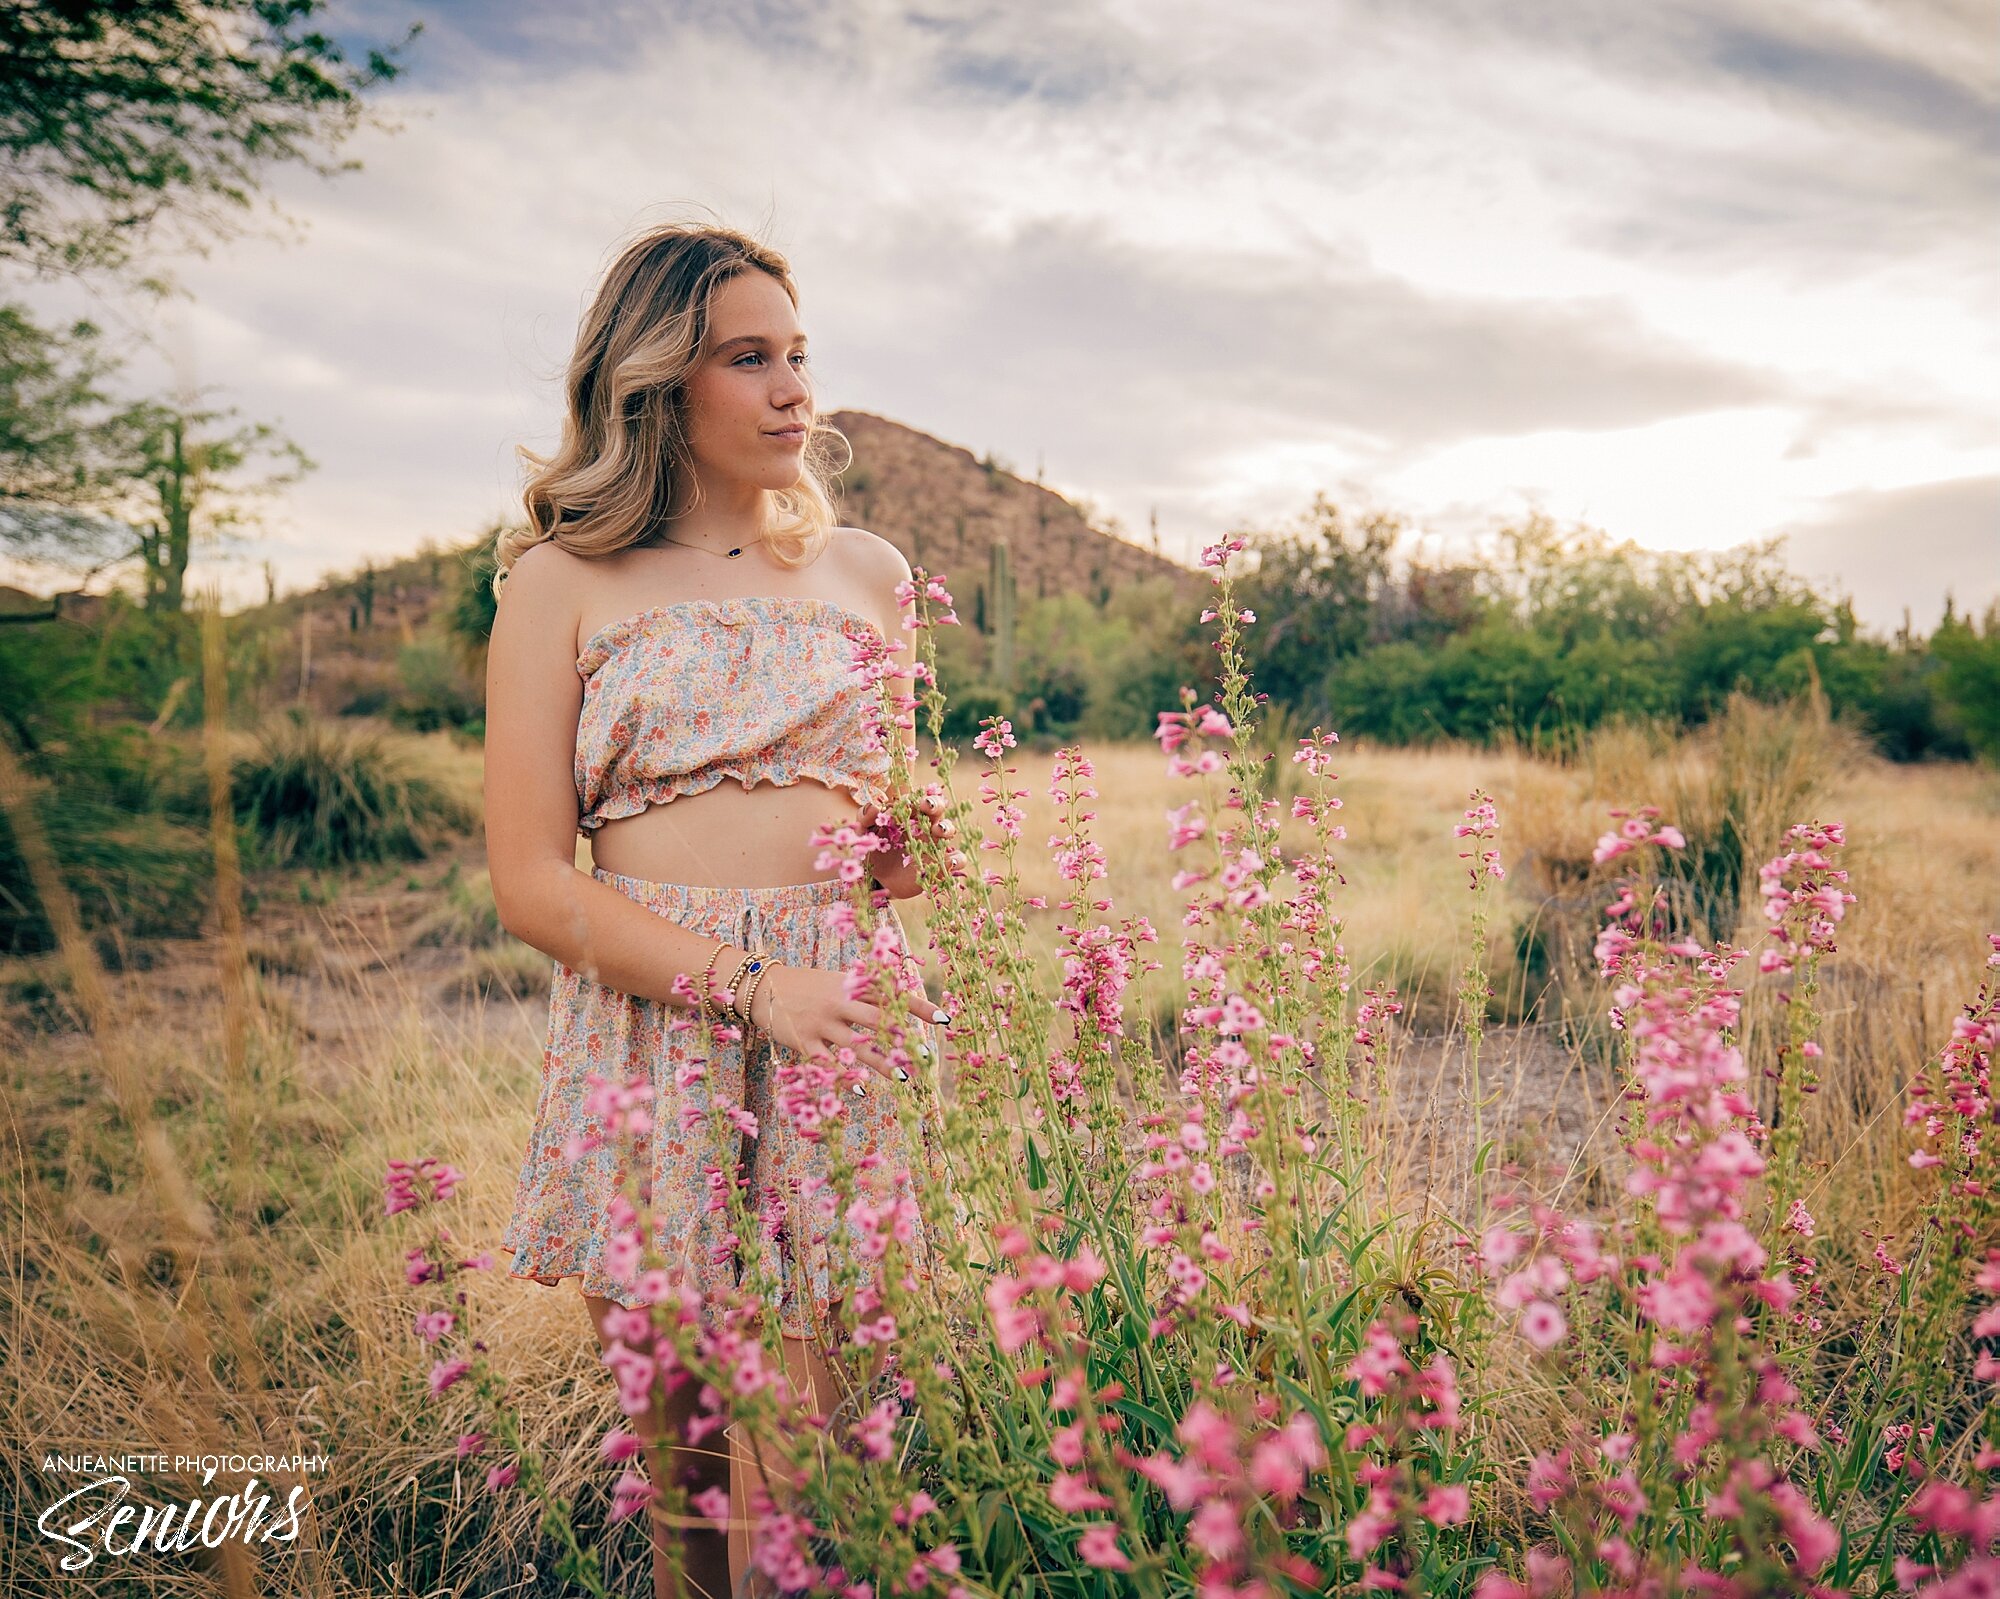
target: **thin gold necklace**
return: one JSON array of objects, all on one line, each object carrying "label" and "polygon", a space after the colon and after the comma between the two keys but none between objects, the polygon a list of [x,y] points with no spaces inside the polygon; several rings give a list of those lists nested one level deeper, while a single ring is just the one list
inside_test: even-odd
[{"label": "thin gold necklace", "polygon": [[[707,547],[674,539],[666,535],[658,535],[661,541],[695,549],[705,554],[716,555],[716,551]],[[723,553],[723,558],[734,559],[742,555],[749,545],[763,541],[765,535],[760,535],[744,544],[730,549]]]}]

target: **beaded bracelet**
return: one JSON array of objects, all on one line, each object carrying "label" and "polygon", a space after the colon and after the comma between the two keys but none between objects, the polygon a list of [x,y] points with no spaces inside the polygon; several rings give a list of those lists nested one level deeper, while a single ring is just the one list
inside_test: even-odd
[{"label": "beaded bracelet", "polygon": [[731,997],[720,1003],[711,998],[716,989],[711,989],[705,1002],[717,1018],[729,1016],[733,1003],[733,992],[752,956],[745,950],[727,981],[718,986],[720,991]]},{"label": "beaded bracelet", "polygon": [[766,961],[751,981],[743,1003],[743,1017],[749,1025],[756,1027],[752,1013],[755,998],[759,987],[775,968],[774,963]]},{"label": "beaded bracelet", "polygon": [[738,1004],[736,993],[737,987],[746,973],[752,978],[751,987],[755,987],[755,980],[769,965],[769,957],[762,955],[749,955],[729,984],[731,995],[731,1009],[744,1020],[749,1020],[747,1004]]},{"label": "beaded bracelet", "polygon": [[704,969],[699,987],[697,991],[698,1013],[706,1014],[713,1009],[713,1003],[710,997],[713,972],[720,957],[730,946],[724,943],[719,942],[716,949],[711,955]]}]

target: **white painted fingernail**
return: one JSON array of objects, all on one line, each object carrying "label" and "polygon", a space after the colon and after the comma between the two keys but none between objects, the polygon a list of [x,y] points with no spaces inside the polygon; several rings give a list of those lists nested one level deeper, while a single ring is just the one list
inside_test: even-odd
[{"label": "white painted fingernail", "polygon": [[851,1091],[853,1096],[858,1098],[865,1097],[865,1086],[858,1082],[852,1085]]},{"label": "white painted fingernail", "polygon": [[932,1022],[940,1025],[945,1024],[949,1021],[949,1016],[942,1009],[934,1010],[931,1018]]},{"label": "white painted fingernail", "polygon": [[905,1082],[909,1081],[909,1074],[904,1070],[900,1068],[894,1068],[894,1074],[897,1080]]}]

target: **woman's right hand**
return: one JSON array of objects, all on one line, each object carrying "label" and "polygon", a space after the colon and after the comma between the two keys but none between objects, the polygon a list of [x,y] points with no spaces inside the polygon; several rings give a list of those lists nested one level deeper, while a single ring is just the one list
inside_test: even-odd
[{"label": "woman's right hand", "polygon": [[754,996],[752,1022],[775,1041],[809,1059],[821,1051],[832,1054],[844,1045],[852,1049],[858,1062],[887,1079],[894,1075],[878,1038],[884,1019],[882,1008],[870,1002],[846,998],[844,972],[796,966],[773,965]]}]

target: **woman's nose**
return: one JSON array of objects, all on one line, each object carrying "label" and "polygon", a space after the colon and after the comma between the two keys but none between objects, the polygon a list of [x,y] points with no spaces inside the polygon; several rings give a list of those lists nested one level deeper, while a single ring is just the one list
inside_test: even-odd
[{"label": "woman's nose", "polygon": [[786,409],[799,404],[809,397],[811,391],[803,373],[788,364],[783,371],[780,381],[772,387],[771,402],[775,408]]}]

